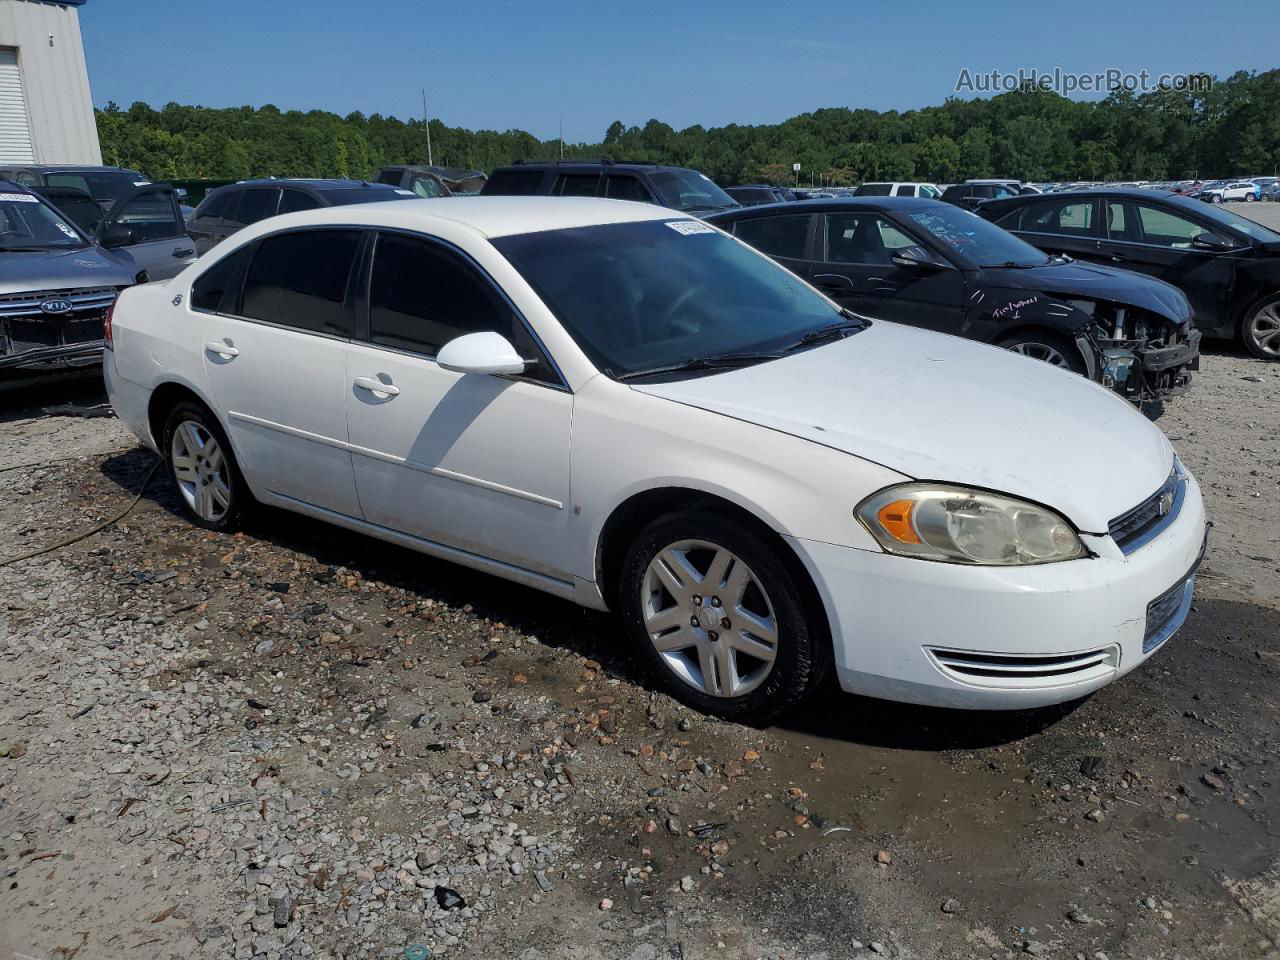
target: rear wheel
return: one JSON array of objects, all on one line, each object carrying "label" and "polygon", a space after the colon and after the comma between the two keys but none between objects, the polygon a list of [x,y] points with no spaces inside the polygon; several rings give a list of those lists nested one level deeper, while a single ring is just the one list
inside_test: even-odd
[{"label": "rear wheel", "polygon": [[1262,299],[1247,312],[1241,325],[1241,339],[1244,346],[1253,356],[1268,360],[1280,360],[1280,292],[1276,292]]},{"label": "rear wheel", "polygon": [[180,497],[196,524],[210,530],[225,531],[236,527],[251,499],[226,437],[216,419],[201,405],[189,401],[178,404],[169,414],[163,434],[163,449],[171,479]]},{"label": "rear wheel", "polygon": [[807,606],[803,585],[775,552],[775,547],[738,522],[707,511],[687,511],[657,519],[638,534],[623,563],[618,594],[621,615],[633,649],[655,680],[673,696],[699,710],[750,723],[763,724],[818,686],[832,657],[827,628]]},{"label": "rear wheel", "polygon": [[1253,193],[1247,193],[1244,198],[1246,202],[1252,202],[1257,199]]},{"label": "rear wheel", "polygon": [[998,345],[1006,349],[1050,364],[1083,375],[1088,371],[1078,347],[1066,337],[1053,333],[1037,331],[1026,331],[1013,334],[1001,340]]}]

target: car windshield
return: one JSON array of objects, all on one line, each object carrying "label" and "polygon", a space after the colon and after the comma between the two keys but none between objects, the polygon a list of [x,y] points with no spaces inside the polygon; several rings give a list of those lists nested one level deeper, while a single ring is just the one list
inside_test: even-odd
[{"label": "car windshield", "polygon": [[719,209],[738,206],[735,200],[704,175],[692,170],[678,170],[660,170],[650,174],[650,178],[662,197],[664,205],[682,211]]},{"label": "car windshield", "polygon": [[1254,240],[1271,243],[1280,243],[1280,234],[1273,230],[1255,221],[1226,210],[1220,205],[1212,205],[1179,196],[1167,198],[1170,204],[1190,211],[1201,217],[1244,234]]},{"label": "car windshield", "polygon": [[828,328],[846,319],[840,310],[785,269],[696,219],[677,219],[590,226],[510,236],[491,241],[530,284],[596,366],[613,377],[634,377],[703,358],[762,353],[758,360],[793,345],[807,333]]},{"label": "car windshield", "polygon": [[908,219],[954,251],[984,267],[1008,266],[1013,267],[1027,267],[1043,265],[1050,261],[1046,254],[1020,239],[971,212],[958,207],[942,204],[909,213]]},{"label": "car windshield", "polygon": [[52,172],[45,175],[47,186],[70,187],[81,191],[100,201],[113,202],[134,187],[148,182],[146,178],[134,173],[123,171],[119,172]]},{"label": "car windshield", "polygon": [[0,252],[11,251],[78,248],[86,245],[80,233],[52,208],[32,194],[0,192]]}]

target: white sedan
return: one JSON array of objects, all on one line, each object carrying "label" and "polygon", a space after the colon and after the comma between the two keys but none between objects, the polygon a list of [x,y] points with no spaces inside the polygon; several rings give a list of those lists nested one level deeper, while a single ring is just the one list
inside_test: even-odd
[{"label": "white sedan", "polygon": [[167,460],[173,483],[199,526],[225,531],[255,502],[298,512],[618,614],[630,645],[665,689],[698,708],[759,723],[811,692],[832,669],[844,690],[904,701],[969,708],[1019,708],[1077,699],[1135,668],[1186,619],[1206,529],[1200,490],[1159,430],[1112,393],[1062,369],[969,341],[848,314],[783,268],[708,224],[650,205],[598,199],[478,197],[325,209],[273,218],[246,229],[170,281],[125,290],[110,319],[105,374],[115,412]]}]

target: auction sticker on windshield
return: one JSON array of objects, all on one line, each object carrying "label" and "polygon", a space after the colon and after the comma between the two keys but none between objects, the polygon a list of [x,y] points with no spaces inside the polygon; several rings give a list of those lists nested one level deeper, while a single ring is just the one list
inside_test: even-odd
[{"label": "auction sticker on windshield", "polygon": [[39,203],[38,197],[30,194],[14,193],[0,193],[0,202],[14,202]]},{"label": "auction sticker on windshield", "polygon": [[666,221],[666,225],[677,232],[685,235],[689,235],[707,233],[716,233],[715,229],[709,225],[696,220]]}]

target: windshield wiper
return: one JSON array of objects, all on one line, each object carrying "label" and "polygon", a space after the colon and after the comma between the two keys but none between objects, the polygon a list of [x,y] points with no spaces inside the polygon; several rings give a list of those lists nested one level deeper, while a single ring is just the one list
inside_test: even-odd
[{"label": "windshield wiper", "polygon": [[779,359],[783,354],[768,352],[746,352],[718,354],[691,358],[676,364],[643,370],[630,372],[615,376],[616,380],[623,382],[644,377],[681,372],[742,366]]},{"label": "windshield wiper", "polygon": [[790,352],[826,341],[837,339],[843,339],[852,332],[856,332],[870,325],[868,321],[845,311],[846,320],[805,333],[798,340],[784,348],[784,352]]}]

